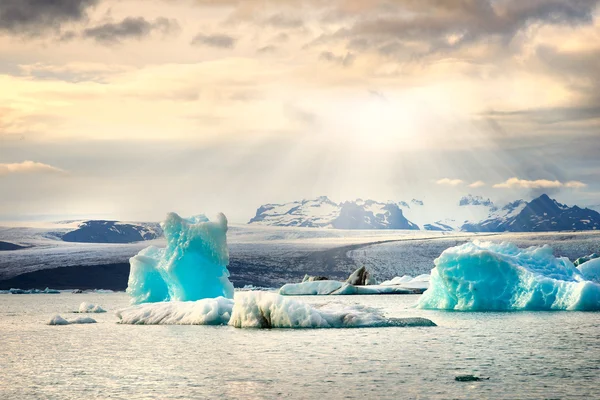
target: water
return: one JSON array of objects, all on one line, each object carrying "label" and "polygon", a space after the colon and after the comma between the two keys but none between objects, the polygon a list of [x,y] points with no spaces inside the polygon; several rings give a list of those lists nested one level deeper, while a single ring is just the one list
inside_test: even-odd
[{"label": "water", "polygon": [[[381,308],[391,317],[422,316],[432,319],[439,327],[329,330],[242,330],[228,327],[190,326],[139,326],[117,325],[113,310],[127,305],[128,297],[122,294],[0,295],[0,399],[75,399],[106,398],[129,399],[279,398],[326,399],[403,398],[443,399],[454,398],[490,399],[541,398],[600,398],[600,313],[563,312],[467,313],[426,311],[409,308],[419,296],[389,296],[303,297],[304,301],[315,303],[334,301],[363,304]],[[49,326],[45,322],[58,312],[67,319],[77,316],[68,312],[76,309],[83,300],[100,305],[109,313],[90,315],[99,322],[91,325]],[[473,374],[491,379],[481,382],[455,382],[454,377],[461,374]]]}]

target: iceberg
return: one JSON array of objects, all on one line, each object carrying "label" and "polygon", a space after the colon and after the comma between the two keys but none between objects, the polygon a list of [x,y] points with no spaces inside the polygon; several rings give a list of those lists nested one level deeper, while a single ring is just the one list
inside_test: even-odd
[{"label": "iceberg", "polygon": [[107,311],[98,305],[86,302],[82,302],[79,307],[78,309],[78,313],[104,313]]},{"label": "iceberg", "polygon": [[405,285],[374,285],[356,286],[344,282],[329,280],[324,281],[309,281],[300,283],[283,285],[279,290],[278,294],[287,296],[296,295],[363,295],[386,294],[421,294],[427,287],[420,287],[427,284],[415,285],[412,287]]},{"label": "iceberg", "polygon": [[55,316],[51,318],[49,322],[46,324],[51,325],[61,325],[82,324],[86,324],[95,323],[97,322],[93,319],[88,317],[81,317],[71,320],[67,320],[62,317],[59,315],[55,315]]},{"label": "iceberg", "polygon": [[149,302],[178,301],[192,301],[208,298],[226,297],[233,298],[234,287],[228,278],[229,274],[227,268],[229,257],[226,239],[227,219],[222,213],[218,215],[216,221],[211,222],[202,216],[187,220],[174,213],[169,213],[161,225],[167,242],[166,248],[162,249],[152,246],[144,249],[130,259],[131,268],[129,278],[127,292],[131,297],[131,303],[136,304]]},{"label": "iceberg", "polygon": [[577,269],[566,257],[554,258],[551,246],[533,247],[522,249],[511,243],[495,243],[474,241],[445,250],[434,262],[435,267],[432,271],[428,290],[419,298],[418,307],[424,309],[434,309],[475,311],[532,310],[600,310],[600,285],[590,280],[597,270],[593,264],[587,268]]},{"label": "iceberg", "polygon": [[237,293],[229,325],[239,328],[349,328],[427,326],[436,326],[433,322],[427,319],[418,317],[408,318],[387,318],[375,309],[359,305],[326,304],[321,306],[312,306],[274,293],[260,292]]},{"label": "iceberg", "polygon": [[230,318],[233,305],[233,300],[222,297],[206,299],[195,301],[182,302],[176,301],[140,304],[120,310],[116,312],[121,324],[156,325],[162,324],[167,325],[222,325],[227,324]]},{"label": "iceberg", "polygon": [[280,288],[279,294],[284,295],[362,295],[385,294],[419,294],[428,288],[429,275],[421,275],[414,279],[409,276],[397,277],[391,280],[377,284],[376,281],[363,265],[353,272],[345,282],[332,280],[322,277],[313,277],[306,275],[301,283],[293,284],[286,284]]},{"label": "iceberg", "polygon": [[222,297],[186,302],[173,301],[135,305],[116,312],[121,324],[130,324],[197,325],[229,325],[238,328],[341,328],[435,326],[432,321],[422,318],[387,318],[375,309],[358,305],[327,304],[320,306],[313,306],[269,292],[241,292],[235,294],[235,300]]},{"label": "iceberg", "polygon": [[585,280],[592,281],[596,283],[600,283],[600,258],[596,258],[580,264],[577,268],[583,276]]}]

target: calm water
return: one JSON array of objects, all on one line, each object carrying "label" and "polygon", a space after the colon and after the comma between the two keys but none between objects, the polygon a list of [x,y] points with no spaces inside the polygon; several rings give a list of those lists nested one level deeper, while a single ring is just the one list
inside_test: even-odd
[{"label": "calm water", "polygon": [[[212,398],[304,398],[308,399],[367,398],[491,398],[600,398],[600,313],[561,312],[461,313],[423,311],[410,308],[418,296],[356,296],[329,298],[303,297],[305,301],[316,303],[331,301],[358,303],[383,308],[388,316],[398,317],[419,315],[432,319],[439,327],[330,330],[243,330],[227,327],[187,326],[129,326],[116,324],[117,319],[111,311],[128,304],[126,294],[61,294],[57,295],[0,295],[0,398],[21,399],[28,398],[61,399],[117,398],[124,399],[157,398],[163,399]],[[109,313],[92,315],[99,323],[91,325],[49,326],[44,324],[56,312],[69,319],[82,301],[100,304]],[[482,382],[455,382],[454,377],[460,374],[474,374],[491,378]]]}]

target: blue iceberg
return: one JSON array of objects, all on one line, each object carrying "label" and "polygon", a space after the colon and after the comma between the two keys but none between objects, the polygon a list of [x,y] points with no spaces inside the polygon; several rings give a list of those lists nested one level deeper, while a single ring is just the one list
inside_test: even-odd
[{"label": "blue iceberg", "polygon": [[162,249],[152,246],[144,249],[129,260],[131,266],[127,291],[133,304],[169,301],[192,301],[208,298],[233,298],[234,290],[232,283],[228,280],[229,274],[227,268],[229,257],[226,239],[227,228],[227,218],[222,214],[218,215],[216,221],[209,221],[203,216],[187,220],[174,213],[169,213],[161,225],[167,242],[166,248]]},{"label": "blue iceberg", "polygon": [[435,266],[431,274],[429,289],[419,299],[418,308],[473,311],[532,310],[574,310],[595,311],[600,310],[600,284],[589,279],[598,272],[593,264],[583,272],[575,267],[567,258],[555,258],[551,247],[547,246],[520,249],[516,245],[508,243],[497,244],[489,242],[474,241],[445,250],[434,262]]}]

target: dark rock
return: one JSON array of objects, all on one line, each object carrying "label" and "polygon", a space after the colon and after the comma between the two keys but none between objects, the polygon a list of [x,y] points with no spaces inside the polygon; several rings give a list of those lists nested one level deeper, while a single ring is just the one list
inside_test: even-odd
[{"label": "dark rock", "polygon": [[580,257],[574,261],[574,264],[576,267],[586,262],[600,257],[600,255],[593,253],[593,254],[586,256]]},{"label": "dark rock", "polygon": [[483,378],[472,375],[459,375],[455,377],[455,380],[461,382],[473,382],[478,381],[489,380],[489,377]]}]

